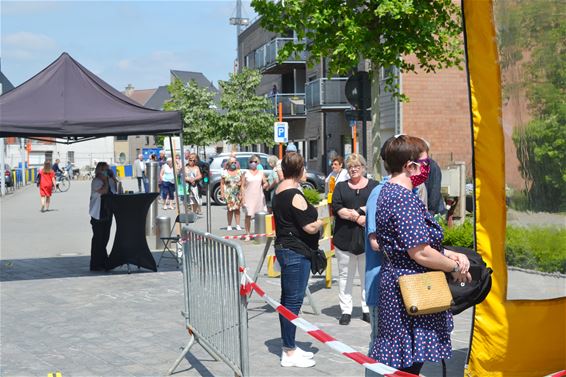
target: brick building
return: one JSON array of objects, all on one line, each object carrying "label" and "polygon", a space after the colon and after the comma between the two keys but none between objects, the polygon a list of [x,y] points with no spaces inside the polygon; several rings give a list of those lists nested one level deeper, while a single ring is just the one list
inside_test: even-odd
[{"label": "brick building", "polygon": [[[259,95],[265,95],[273,99],[274,104],[283,102],[283,121],[289,122],[289,138],[296,144],[305,158],[309,169],[326,171],[329,158],[334,154],[348,155],[352,150],[352,134],[349,121],[344,112],[351,107],[344,94],[347,77],[328,77],[325,58],[313,67],[306,66],[306,55],[291,58],[281,63],[276,60],[278,50],[286,43],[294,39],[293,33],[278,35],[262,28],[258,19],[240,33],[238,39],[238,67],[258,69],[263,75],[263,79],[257,91]],[[468,176],[471,171],[471,135],[469,102],[466,71],[454,68],[440,71],[435,74],[420,72],[399,75],[401,91],[411,99],[408,103],[401,103],[384,90],[384,78],[389,72],[380,69],[380,130],[382,142],[394,134],[401,133],[422,137],[431,144],[431,155],[443,168],[455,161],[466,161]],[[378,148],[372,145],[372,126],[370,122],[367,127],[367,161],[372,161]],[[360,149],[362,145],[361,127],[358,127],[357,143]],[[366,63],[360,62],[357,70],[367,70]],[[274,116],[278,110],[274,105]]]}]

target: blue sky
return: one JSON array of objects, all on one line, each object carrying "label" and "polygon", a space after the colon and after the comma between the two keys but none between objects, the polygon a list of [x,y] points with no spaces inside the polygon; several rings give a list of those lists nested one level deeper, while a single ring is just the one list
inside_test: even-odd
[{"label": "blue sky", "polygon": [[[225,80],[232,71],[236,52],[236,27],[229,24],[229,18],[235,15],[236,1],[220,1],[214,0],[196,1],[61,1],[2,1],[0,6],[1,16],[1,70],[15,86],[30,78],[53,61],[63,52],[67,52],[84,66],[121,91],[130,83],[137,89],[153,88],[169,83],[169,69],[203,72],[217,87],[217,80]],[[243,15],[251,18],[255,16],[249,1],[243,0]]]}]

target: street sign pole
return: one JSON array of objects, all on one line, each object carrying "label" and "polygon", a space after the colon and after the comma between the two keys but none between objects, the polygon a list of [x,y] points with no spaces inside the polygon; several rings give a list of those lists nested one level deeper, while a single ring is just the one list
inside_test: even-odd
[{"label": "street sign pole", "polygon": [[362,145],[361,146],[361,154],[367,159],[367,133],[366,110],[371,107],[371,91],[370,80],[368,72],[362,71],[358,71],[348,78],[346,83],[345,94],[348,101],[353,107],[356,110],[360,112]]},{"label": "street sign pole", "polygon": [[357,127],[357,123],[352,126],[352,153],[357,153]]},{"label": "street sign pole", "polygon": [[[367,134],[366,115],[365,117],[367,107],[365,107],[371,103],[365,99],[370,97],[370,93],[365,93],[364,89],[367,90],[367,86],[365,89],[361,79],[358,83],[358,87],[362,101],[361,101],[364,106],[361,106],[362,114],[362,153],[363,157],[367,160]],[[364,103],[367,102],[367,104]]]}]

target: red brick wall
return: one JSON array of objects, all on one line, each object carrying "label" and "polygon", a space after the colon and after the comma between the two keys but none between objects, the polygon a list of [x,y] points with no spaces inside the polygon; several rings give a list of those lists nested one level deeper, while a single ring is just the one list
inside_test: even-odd
[{"label": "red brick wall", "polygon": [[444,168],[452,161],[465,161],[467,166],[467,174],[471,176],[471,155],[472,157],[470,115],[466,71],[453,68],[428,74],[423,72],[403,74],[402,79],[402,91],[410,98],[410,102],[402,104],[402,131],[407,134],[425,138],[431,145],[431,156]]}]

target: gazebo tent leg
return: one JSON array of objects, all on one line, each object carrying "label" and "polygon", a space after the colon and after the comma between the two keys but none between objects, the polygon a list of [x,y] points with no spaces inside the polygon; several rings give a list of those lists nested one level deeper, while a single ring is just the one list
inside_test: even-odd
[{"label": "gazebo tent leg", "polygon": [[[180,136],[180,150],[182,164],[187,162],[183,161],[184,155],[184,135],[182,130],[181,129]],[[184,214],[188,213],[187,193],[186,192],[182,199]],[[181,182],[185,182],[186,176],[185,178],[185,174],[184,165],[180,173],[181,178]],[[180,211],[180,206],[179,208],[179,213]]]},{"label": "gazebo tent leg", "polygon": [[[177,179],[178,174],[177,173],[175,163],[175,151],[173,145],[172,138],[173,137],[169,136],[169,139],[171,151],[172,164],[174,176],[175,188],[175,196],[176,206],[177,216],[180,212],[179,199],[177,192],[178,192],[177,187],[178,180]],[[184,186],[183,188],[183,192],[185,197],[186,197],[187,192],[184,192]],[[181,171],[185,171],[184,170],[182,165]],[[179,230],[179,235],[180,233],[180,228]]]}]

